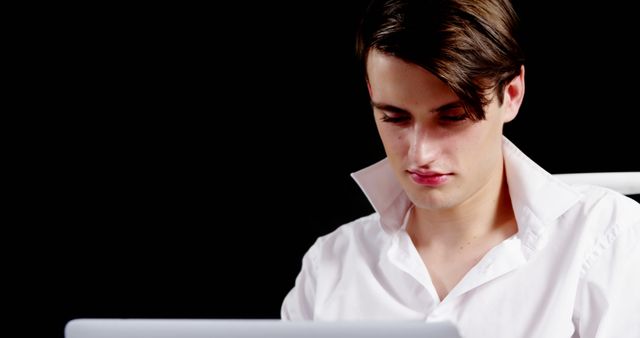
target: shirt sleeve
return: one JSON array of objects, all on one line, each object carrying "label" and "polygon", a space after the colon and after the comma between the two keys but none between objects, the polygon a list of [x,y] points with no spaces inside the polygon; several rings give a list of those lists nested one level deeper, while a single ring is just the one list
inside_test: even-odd
[{"label": "shirt sleeve", "polygon": [[314,316],[315,294],[317,278],[317,261],[319,256],[320,244],[319,239],[307,252],[304,256],[302,262],[302,268],[297,277],[293,289],[288,293],[283,302],[281,309],[281,319],[289,321],[302,320],[313,320]]},{"label": "shirt sleeve", "polygon": [[574,324],[580,338],[621,337],[640,337],[640,221],[626,227],[613,227],[604,234],[592,254],[588,257],[583,270],[583,275],[577,290],[576,308],[574,314]]}]

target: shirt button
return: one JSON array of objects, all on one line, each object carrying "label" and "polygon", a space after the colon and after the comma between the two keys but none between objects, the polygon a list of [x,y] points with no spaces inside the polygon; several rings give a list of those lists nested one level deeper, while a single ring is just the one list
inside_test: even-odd
[{"label": "shirt button", "polygon": [[426,321],[427,323],[436,322],[437,322],[445,320],[444,316],[440,313],[431,313],[433,314],[429,315]]},{"label": "shirt button", "polygon": [[482,269],[483,274],[484,273],[488,272],[490,268],[491,268],[493,264],[493,260],[490,260],[486,262]]}]

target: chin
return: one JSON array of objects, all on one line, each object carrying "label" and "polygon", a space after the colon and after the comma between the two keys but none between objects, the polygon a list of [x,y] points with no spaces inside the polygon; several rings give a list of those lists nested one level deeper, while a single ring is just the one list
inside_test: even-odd
[{"label": "chin", "polygon": [[413,204],[418,208],[428,210],[432,210],[447,209],[452,207],[456,205],[456,199],[449,195],[440,191],[433,191],[415,191],[408,194],[409,197]]},{"label": "chin", "polygon": [[443,210],[448,209],[454,206],[455,205],[454,203],[442,202],[426,202],[418,201],[418,203],[413,202],[416,207],[416,208],[424,210]]}]

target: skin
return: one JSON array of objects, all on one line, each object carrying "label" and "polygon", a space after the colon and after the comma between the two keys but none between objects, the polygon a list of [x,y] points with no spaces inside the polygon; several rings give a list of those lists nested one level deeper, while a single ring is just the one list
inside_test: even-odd
[{"label": "skin", "polygon": [[[390,164],[398,180],[414,205],[408,221],[407,231],[426,265],[441,300],[490,249],[515,233],[517,229],[506,182],[502,149],[502,132],[504,123],[511,121],[517,114],[524,95],[524,70],[506,86],[502,105],[494,95],[485,110],[486,120],[474,121],[463,118],[465,112],[458,103],[459,99],[447,85],[425,69],[373,49],[367,57],[367,71],[368,83],[376,124]],[[431,186],[416,183],[412,176],[414,172],[444,174],[442,184]]]}]

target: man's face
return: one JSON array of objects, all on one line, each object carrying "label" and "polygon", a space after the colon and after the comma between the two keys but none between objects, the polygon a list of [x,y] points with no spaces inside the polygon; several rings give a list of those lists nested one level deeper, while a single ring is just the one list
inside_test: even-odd
[{"label": "man's face", "polygon": [[400,59],[380,53],[374,49],[368,54],[367,69],[369,88],[377,127],[392,168],[411,201],[419,208],[430,210],[448,209],[461,205],[473,196],[478,195],[491,179],[500,179],[502,164],[502,124],[516,115],[501,105],[495,97],[485,109],[486,120],[474,121],[464,118],[465,113],[459,99],[449,87],[431,73],[414,64],[407,63]]}]

